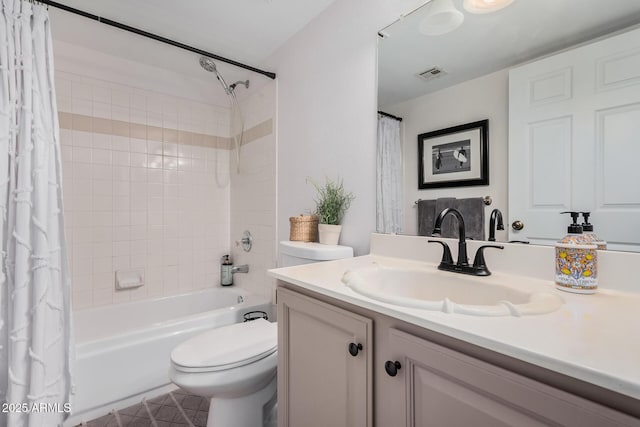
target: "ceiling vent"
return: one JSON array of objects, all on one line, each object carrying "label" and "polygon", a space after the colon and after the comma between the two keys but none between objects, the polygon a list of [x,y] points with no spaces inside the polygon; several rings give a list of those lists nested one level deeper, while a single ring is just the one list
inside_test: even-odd
[{"label": "ceiling vent", "polygon": [[446,72],[439,67],[435,66],[417,74],[416,75],[416,76],[425,81],[430,81],[434,79],[447,74]]}]

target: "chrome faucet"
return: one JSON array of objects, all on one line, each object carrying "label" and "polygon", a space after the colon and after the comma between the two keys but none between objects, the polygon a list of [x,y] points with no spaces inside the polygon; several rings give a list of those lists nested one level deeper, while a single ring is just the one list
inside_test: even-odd
[{"label": "chrome faucet", "polygon": [[491,274],[486,264],[484,257],[484,249],[491,248],[504,249],[504,246],[492,245],[484,245],[478,248],[475,256],[473,266],[469,265],[467,256],[466,235],[464,219],[460,211],[454,208],[447,208],[440,212],[436,219],[432,236],[440,236],[441,232],[442,222],[447,215],[451,214],[455,216],[458,222],[459,237],[458,248],[458,258],[456,263],[454,263],[452,257],[450,249],[446,242],[434,240],[429,240],[428,243],[440,243],[443,247],[443,254],[442,259],[438,267],[440,270],[479,276],[487,276]]},{"label": "chrome faucet", "polygon": [[[497,230],[504,230],[503,218],[502,214],[500,210],[496,208],[491,212],[489,226],[489,236],[488,241],[496,241],[495,234]],[[497,219],[497,225],[495,224]]]}]

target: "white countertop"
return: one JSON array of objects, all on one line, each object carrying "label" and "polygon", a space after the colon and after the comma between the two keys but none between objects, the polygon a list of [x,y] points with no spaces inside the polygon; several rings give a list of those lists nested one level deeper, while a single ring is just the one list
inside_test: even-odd
[{"label": "white countertop", "polygon": [[[559,310],[549,314],[518,317],[482,317],[406,308],[379,302],[357,294],[340,281],[345,270],[369,266],[373,261],[380,264],[437,266],[433,264],[375,255],[368,255],[349,259],[269,270],[271,276],[314,292],[331,297],[455,338],[609,389],[640,400],[640,294],[608,289],[602,289],[594,295],[577,295],[556,290],[550,280],[541,284],[547,291],[557,293],[567,302]],[[501,275],[494,271],[494,276]]]}]

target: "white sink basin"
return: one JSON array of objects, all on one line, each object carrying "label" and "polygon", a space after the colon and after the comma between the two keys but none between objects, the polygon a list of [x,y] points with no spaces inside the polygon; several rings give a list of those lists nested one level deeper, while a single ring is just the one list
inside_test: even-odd
[{"label": "white sink basin", "polygon": [[345,272],[341,281],[356,293],[381,302],[406,307],[479,316],[517,316],[550,313],[560,308],[565,301],[545,286],[545,282],[539,281],[536,286],[504,283],[504,279],[492,277],[477,277],[442,271],[435,269],[409,269],[380,266],[374,264],[373,266]]}]

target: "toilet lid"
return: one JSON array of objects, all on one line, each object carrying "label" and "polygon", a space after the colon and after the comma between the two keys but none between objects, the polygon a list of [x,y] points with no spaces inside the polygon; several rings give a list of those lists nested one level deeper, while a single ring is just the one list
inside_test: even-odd
[{"label": "toilet lid", "polygon": [[277,346],[277,324],[269,322],[263,319],[258,319],[250,322],[234,324],[214,329],[196,336],[178,345],[171,353],[171,360],[176,368],[187,371],[200,370],[214,370],[227,369],[247,364],[265,357],[275,351]]}]

